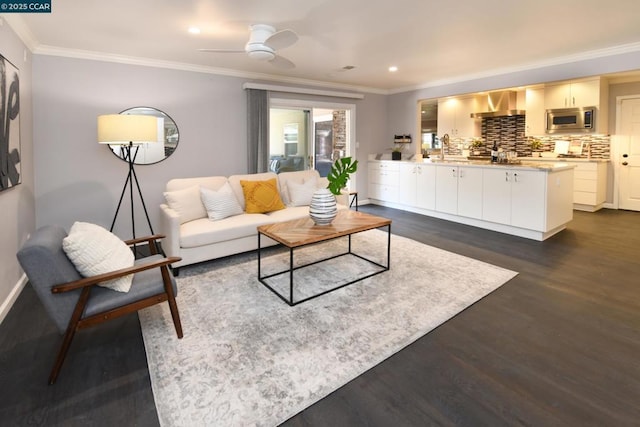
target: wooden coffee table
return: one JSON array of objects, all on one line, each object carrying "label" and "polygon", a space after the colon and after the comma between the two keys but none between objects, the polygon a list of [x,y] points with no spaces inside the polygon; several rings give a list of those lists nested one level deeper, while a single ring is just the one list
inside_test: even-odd
[{"label": "wooden coffee table", "polygon": [[[350,210],[341,210],[330,225],[318,226],[309,218],[287,221],[258,227],[258,280],[285,302],[291,306],[301,303],[389,270],[390,266],[390,238],[391,220],[361,212]],[[294,271],[300,269],[347,255],[352,255],[381,268],[349,282],[339,284],[329,289],[294,302]],[[385,265],[376,262],[352,252],[351,239],[352,234],[383,227],[387,227],[387,261]],[[294,267],[294,249],[335,239],[344,236],[348,236],[348,244],[347,251],[327,258]],[[262,276],[262,256],[261,239],[263,235],[276,241],[289,249],[289,269]],[[289,273],[289,297],[283,295],[267,283],[266,279]]]}]

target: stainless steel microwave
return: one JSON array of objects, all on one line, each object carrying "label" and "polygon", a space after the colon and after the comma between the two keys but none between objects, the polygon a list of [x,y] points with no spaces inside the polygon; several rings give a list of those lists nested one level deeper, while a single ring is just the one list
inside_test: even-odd
[{"label": "stainless steel microwave", "polygon": [[554,109],[546,110],[546,132],[551,134],[556,133],[586,133],[595,132],[596,127],[595,123],[596,117],[596,107],[584,107],[582,108],[572,108]]}]

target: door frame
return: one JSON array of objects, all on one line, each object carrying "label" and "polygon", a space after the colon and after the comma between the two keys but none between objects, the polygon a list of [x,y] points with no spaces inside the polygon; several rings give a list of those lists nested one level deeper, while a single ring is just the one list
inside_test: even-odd
[{"label": "door frame", "polygon": [[610,141],[610,160],[613,164],[613,176],[614,180],[613,189],[613,196],[612,207],[615,209],[619,209],[619,203],[620,199],[619,195],[620,175],[620,142],[623,137],[621,129],[621,112],[622,102],[625,100],[636,99],[640,99],[640,94],[636,94],[634,95],[621,95],[616,97],[616,124],[615,135],[612,135]]},{"label": "door frame", "polygon": [[[313,109],[325,109],[344,110],[348,111],[347,130],[348,139],[347,142],[347,151],[346,155],[355,159],[357,146],[356,137],[356,105],[352,104],[335,102],[319,101],[304,99],[295,99],[271,97],[269,101],[269,108],[279,108],[298,109],[311,110],[310,119],[313,122]],[[353,191],[356,187],[356,173],[350,176],[348,189]],[[308,138],[313,139],[313,124],[312,122]],[[307,141],[310,147],[315,149],[313,141]]]}]

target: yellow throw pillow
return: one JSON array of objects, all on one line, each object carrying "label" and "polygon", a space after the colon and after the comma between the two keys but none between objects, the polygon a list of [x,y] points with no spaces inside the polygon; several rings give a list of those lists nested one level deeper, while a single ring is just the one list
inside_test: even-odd
[{"label": "yellow throw pillow", "polygon": [[239,180],[243,190],[246,206],[245,213],[265,213],[283,209],[285,208],[278,192],[276,178],[263,181],[251,181]]}]

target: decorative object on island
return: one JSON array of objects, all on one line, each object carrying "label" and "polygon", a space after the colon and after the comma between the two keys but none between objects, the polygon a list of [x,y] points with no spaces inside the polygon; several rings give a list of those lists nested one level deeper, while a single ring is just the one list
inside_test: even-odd
[{"label": "decorative object on island", "polygon": [[354,160],[350,157],[345,157],[335,161],[327,177],[329,183],[327,188],[323,188],[315,191],[312,197],[309,209],[310,216],[316,225],[327,225],[331,223],[337,214],[337,206],[335,196],[341,194],[341,190],[346,187],[350,174],[357,172],[358,161]]},{"label": "decorative object on island", "polygon": [[19,113],[20,109],[19,80],[19,73],[17,68],[3,56],[0,54],[0,172],[0,192],[21,183],[20,138],[20,120]]},{"label": "decorative object on island", "polygon": [[112,232],[114,227],[124,195],[128,185],[130,199],[132,228],[133,238],[136,239],[133,193],[134,179],[151,234],[154,234],[142,193],[135,171],[134,165],[139,145],[143,143],[152,143],[158,141],[158,120],[154,116],[142,115],[111,114],[99,116],[97,120],[98,140],[99,144],[120,145],[122,157],[129,165],[128,172],[110,229]]},{"label": "decorative object on island", "polygon": [[404,134],[400,135],[394,135],[394,147],[390,150],[392,150],[392,160],[401,160],[402,156],[402,151],[404,147],[402,144],[409,144],[412,142],[410,134]]},{"label": "decorative object on island", "polygon": [[532,138],[530,142],[530,144],[532,152],[532,157],[540,157],[540,149],[542,146],[542,142],[537,138]]},{"label": "decorative object on island", "polygon": [[409,134],[405,134],[401,135],[394,135],[394,143],[397,144],[410,143],[412,142],[411,135]]},{"label": "decorative object on island", "polygon": [[471,143],[470,145],[473,155],[479,155],[481,154],[481,150],[480,150],[483,145],[482,139],[478,138],[474,138]]},{"label": "decorative object on island", "polygon": [[403,146],[396,146],[391,149],[392,151],[392,160],[401,160],[402,156],[402,152]]}]

